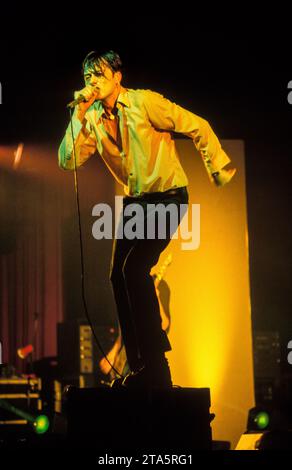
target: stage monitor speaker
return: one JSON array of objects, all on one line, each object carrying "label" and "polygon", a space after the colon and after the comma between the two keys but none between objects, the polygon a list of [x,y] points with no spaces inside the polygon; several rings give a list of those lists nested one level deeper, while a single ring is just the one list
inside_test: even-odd
[{"label": "stage monitor speaker", "polygon": [[242,435],[236,446],[235,450],[241,450],[239,451],[246,450],[258,450],[261,438],[262,438],[263,434],[263,433],[258,432],[256,433],[246,433],[242,434]]},{"label": "stage monitor speaker", "polygon": [[[292,431],[287,429],[276,429],[274,430],[267,431],[260,433],[244,433],[241,437],[235,449],[236,450],[249,450],[268,451],[266,450],[275,451],[291,451],[292,447]],[[277,463],[280,464],[279,460]]]}]

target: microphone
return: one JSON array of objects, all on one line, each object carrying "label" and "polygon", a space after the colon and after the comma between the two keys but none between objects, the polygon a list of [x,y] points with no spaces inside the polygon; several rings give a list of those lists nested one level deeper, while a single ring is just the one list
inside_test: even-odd
[{"label": "microphone", "polygon": [[86,101],[85,97],[81,94],[78,98],[74,100],[69,103],[68,103],[66,107],[71,109],[73,108],[80,103]]}]

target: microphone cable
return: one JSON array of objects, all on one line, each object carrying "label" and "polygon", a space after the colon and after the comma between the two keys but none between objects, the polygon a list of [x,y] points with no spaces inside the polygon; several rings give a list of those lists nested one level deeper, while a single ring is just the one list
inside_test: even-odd
[{"label": "microphone cable", "polygon": [[81,215],[80,211],[79,194],[78,180],[77,171],[76,154],[74,133],[73,128],[72,117],[73,113],[72,108],[69,108],[70,118],[70,125],[72,137],[73,149],[74,171],[74,184],[76,204],[78,224],[78,228],[80,251],[81,273],[81,288],[82,300],[86,317],[97,345],[102,354],[108,363],[119,378],[124,379],[124,376],[118,372],[108,359],[98,339],[89,315],[87,305],[85,291],[84,258],[84,254],[82,236]]}]

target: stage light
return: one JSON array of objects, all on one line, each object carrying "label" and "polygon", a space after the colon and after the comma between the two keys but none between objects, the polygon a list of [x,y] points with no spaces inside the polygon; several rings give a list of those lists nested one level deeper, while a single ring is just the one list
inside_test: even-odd
[{"label": "stage light", "polygon": [[14,157],[13,168],[16,169],[17,169],[20,163],[23,152],[24,144],[22,143],[20,143],[17,148],[17,149],[14,153]]},{"label": "stage light", "polygon": [[45,415],[40,415],[36,417],[27,412],[15,407],[10,403],[3,399],[0,399],[0,408],[2,408],[18,416],[23,418],[33,425],[34,431],[38,434],[43,434],[49,429],[49,425],[50,425],[48,417]]},{"label": "stage light", "polygon": [[18,356],[22,359],[25,359],[29,354],[33,352],[33,345],[29,344],[23,347],[18,349],[17,352]]},{"label": "stage light", "polygon": [[47,416],[45,415],[39,415],[35,420],[33,423],[34,429],[37,434],[43,434],[48,430],[49,426],[49,420]]},{"label": "stage light", "polygon": [[260,412],[255,416],[254,421],[258,429],[264,430],[265,429],[269,426],[270,420],[269,414],[267,412],[261,411],[263,412]]}]

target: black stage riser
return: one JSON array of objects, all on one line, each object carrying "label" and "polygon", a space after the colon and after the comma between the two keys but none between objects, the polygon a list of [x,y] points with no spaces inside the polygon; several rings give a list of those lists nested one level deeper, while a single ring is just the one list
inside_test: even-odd
[{"label": "black stage riser", "polygon": [[210,423],[210,389],[178,388],[163,390],[142,391],[137,390],[96,388],[79,389],[71,386],[66,397],[66,411],[68,422],[68,438],[70,443],[82,447],[95,447],[99,449],[162,449],[166,450],[183,449],[188,451],[195,450],[211,450],[212,437]]}]

